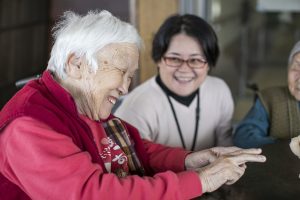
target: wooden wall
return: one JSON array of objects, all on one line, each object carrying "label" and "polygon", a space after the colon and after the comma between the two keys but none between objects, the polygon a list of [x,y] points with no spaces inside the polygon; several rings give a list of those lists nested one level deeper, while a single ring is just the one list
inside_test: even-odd
[{"label": "wooden wall", "polygon": [[[166,0],[164,1],[156,0],[88,0],[84,1],[78,0],[71,1],[67,0],[0,0],[0,58],[1,62],[0,69],[0,109],[17,90],[15,86],[15,81],[41,73],[46,68],[51,47],[51,42],[50,31],[54,21],[66,10],[73,10],[80,13],[86,13],[87,10],[94,9],[107,9],[120,18],[125,21],[129,21],[136,26],[145,43],[145,48],[141,55],[140,62],[140,69],[133,84],[133,87],[139,84],[147,79],[157,73],[156,65],[152,62],[151,55],[151,45],[154,34],[165,18],[173,14],[178,13],[179,7],[179,0]],[[132,16],[132,8],[134,8],[134,18],[130,19]]]},{"label": "wooden wall", "polygon": [[48,16],[49,0],[0,0],[0,58],[1,62],[0,69],[0,90],[1,94],[0,99],[0,106],[2,107],[3,103],[14,93],[16,89],[14,85],[15,81],[25,77],[31,76],[40,72],[46,66],[48,51],[47,53],[48,39]]},{"label": "wooden wall", "polygon": [[129,9],[128,0],[54,0],[0,0],[0,58],[1,62],[0,69],[0,108],[4,105],[11,96],[19,89],[15,87],[15,81],[41,73],[46,68],[52,44],[50,33],[53,24],[64,11],[68,10],[72,10],[78,13],[84,14],[89,10],[100,9],[98,10],[106,9],[110,11],[115,15],[125,21],[129,21]]},{"label": "wooden wall", "polygon": [[173,14],[178,13],[179,5],[178,0],[163,0],[165,1],[157,0],[136,0],[136,24],[140,34],[143,39],[145,44],[145,48],[141,55],[140,62],[139,79],[139,83],[143,82],[152,76],[157,73],[157,69],[151,58],[152,40],[154,35],[161,24],[169,15]]}]

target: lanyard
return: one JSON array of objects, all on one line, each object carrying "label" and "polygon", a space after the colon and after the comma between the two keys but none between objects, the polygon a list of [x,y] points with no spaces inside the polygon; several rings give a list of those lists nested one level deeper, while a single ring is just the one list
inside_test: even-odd
[{"label": "lanyard", "polygon": [[[195,123],[195,127],[193,141],[191,151],[193,151],[195,147],[198,131],[199,122],[200,114],[200,108],[199,104],[200,104],[199,90],[198,89],[197,96],[197,103],[196,110]],[[178,120],[174,107],[170,99],[170,96],[167,94],[166,94],[171,108],[172,110],[173,115],[177,126],[178,131],[181,141],[183,148],[186,149],[186,146],[184,141],[183,136]]]}]

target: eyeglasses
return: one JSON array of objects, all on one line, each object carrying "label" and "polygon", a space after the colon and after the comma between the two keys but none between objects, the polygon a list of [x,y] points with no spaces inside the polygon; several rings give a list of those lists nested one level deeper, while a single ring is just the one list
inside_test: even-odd
[{"label": "eyeglasses", "polygon": [[177,68],[181,67],[185,61],[189,67],[193,69],[203,69],[205,66],[207,62],[206,60],[198,58],[190,58],[186,60],[176,57],[170,57],[164,56],[163,59],[167,66]]}]

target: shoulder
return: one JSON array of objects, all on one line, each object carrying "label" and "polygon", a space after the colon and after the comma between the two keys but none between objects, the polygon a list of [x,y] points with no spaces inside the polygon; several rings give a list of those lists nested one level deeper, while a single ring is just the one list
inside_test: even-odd
[{"label": "shoulder", "polygon": [[271,87],[263,89],[260,91],[257,92],[261,94],[264,95],[275,95],[281,93],[286,93],[288,89],[287,86],[273,86],[275,87]]},{"label": "shoulder", "polygon": [[257,95],[261,101],[271,102],[272,101],[279,98],[281,99],[285,99],[288,98],[289,94],[289,90],[287,86],[273,86],[275,87],[271,87],[258,91],[257,90]]},{"label": "shoulder", "polygon": [[[30,141],[45,140],[46,137],[51,137],[52,139],[55,137],[67,137],[62,134],[60,134],[53,130],[50,126],[39,120],[29,116],[22,116],[13,120],[6,126],[2,132],[2,139],[5,138],[9,139],[10,141],[14,143],[14,145],[12,146],[28,145],[29,140]],[[25,143],[23,142],[26,141]]]},{"label": "shoulder", "polygon": [[270,87],[257,92],[256,94],[259,99],[262,103],[266,110],[267,110],[269,114],[273,108],[277,108],[279,106],[285,106],[285,101],[286,103],[290,100],[294,101],[290,94],[289,90],[287,86],[273,86],[275,87]]},{"label": "shoulder", "polygon": [[207,94],[222,95],[231,96],[231,92],[230,89],[224,80],[220,78],[212,76],[207,76],[202,86],[201,85],[201,90]]},{"label": "shoulder", "polygon": [[206,80],[205,81],[201,87],[200,91],[203,102],[207,104],[212,104],[217,108],[221,109],[228,108],[232,111],[234,107],[234,103],[232,95],[230,90],[228,86],[225,82],[225,81],[220,78],[212,76],[207,76]]},{"label": "shoulder", "polygon": [[229,89],[228,85],[226,83],[223,79],[216,77],[208,75],[205,80],[204,83],[205,86],[209,88],[220,89]]}]

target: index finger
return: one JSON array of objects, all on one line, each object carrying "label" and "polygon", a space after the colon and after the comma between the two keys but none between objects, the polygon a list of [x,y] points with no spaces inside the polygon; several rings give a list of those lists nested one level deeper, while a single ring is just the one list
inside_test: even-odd
[{"label": "index finger", "polygon": [[251,148],[247,149],[240,149],[236,151],[229,154],[229,155],[233,155],[246,154],[250,154],[257,155],[262,153],[262,150],[259,148]]},{"label": "index finger", "polygon": [[241,154],[239,155],[238,155],[231,157],[231,160],[237,164],[238,165],[245,164],[247,162],[264,162],[266,161],[266,157],[263,155],[247,154]]}]

